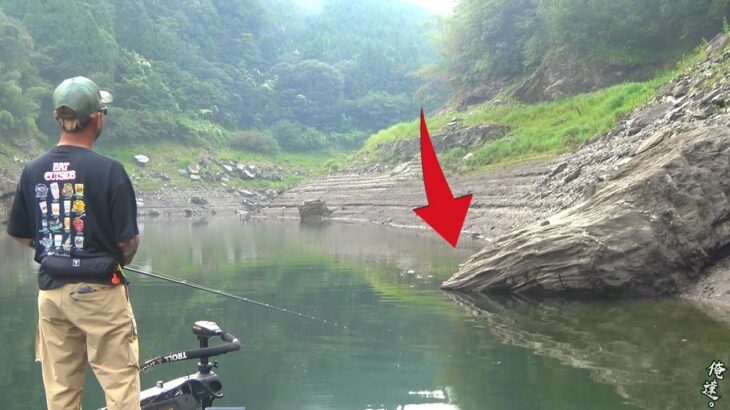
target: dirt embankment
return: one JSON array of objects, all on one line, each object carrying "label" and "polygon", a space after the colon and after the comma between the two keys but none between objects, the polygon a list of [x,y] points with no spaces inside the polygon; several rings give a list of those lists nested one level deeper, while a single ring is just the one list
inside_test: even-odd
[{"label": "dirt embankment", "polygon": [[[313,179],[306,183],[286,191],[272,202],[270,206],[262,210],[261,215],[266,217],[299,219],[298,206],[307,200],[323,199],[333,211],[330,219],[337,221],[354,222],[369,222],[400,227],[427,229],[427,225],[413,212],[414,208],[426,205],[420,161],[409,161],[393,168],[377,166],[358,172],[342,172]],[[548,197],[532,200],[530,194],[538,188],[542,180],[554,170],[560,158],[541,161],[530,162],[461,177],[450,177],[449,181],[455,197],[472,192],[474,198],[463,229],[465,234],[477,236],[490,240],[526,224],[539,220],[554,211],[568,206],[573,200],[567,196]]]}]

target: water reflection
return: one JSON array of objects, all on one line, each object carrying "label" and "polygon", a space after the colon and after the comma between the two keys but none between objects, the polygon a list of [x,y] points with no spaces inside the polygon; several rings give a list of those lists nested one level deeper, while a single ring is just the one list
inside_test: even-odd
[{"label": "water reflection", "polygon": [[582,302],[559,300],[528,300],[516,298],[451,293],[447,294],[475,318],[474,325],[488,330],[503,343],[527,349],[541,356],[552,358],[569,367],[589,370],[593,380],[614,387],[617,394],[638,407],[649,409],[679,409],[700,408],[707,404],[700,392],[707,375],[705,368],[715,359],[730,363],[728,348],[730,340],[730,325],[715,320],[685,301],[676,299],[627,301],[617,303],[613,301]]},{"label": "water reflection", "polygon": [[[243,350],[220,358],[225,397],[220,406],[246,405],[249,409],[417,410],[550,409],[695,408],[706,405],[699,393],[705,369],[713,359],[722,359],[723,340],[728,340],[728,326],[716,323],[690,305],[668,301],[592,303],[548,302],[479,298],[444,294],[436,288],[473,250],[467,248],[453,249],[431,232],[401,231],[380,226],[332,225],[314,228],[293,223],[271,222],[244,223],[236,219],[212,218],[206,223],[157,219],[146,221],[137,265],[208,286],[348,325],[348,331],[130,273],[132,302],[137,316],[143,357],[193,348],[198,345],[189,328],[195,320],[213,320],[243,340]],[[39,369],[33,362],[32,343],[35,332],[37,283],[30,251],[0,237],[0,345],[0,392],[6,408],[43,408]],[[195,363],[184,362],[158,367],[142,376],[145,387],[195,370]],[[99,387],[89,373],[83,408],[94,408],[104,401]]]}]

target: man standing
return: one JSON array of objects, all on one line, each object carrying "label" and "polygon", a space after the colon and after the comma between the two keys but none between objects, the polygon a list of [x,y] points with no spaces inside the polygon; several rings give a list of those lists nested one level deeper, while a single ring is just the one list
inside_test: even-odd
[{"label": "man standing", "polygon": [[53,93],[54,117],[61,129],[58,145],[26,164],[20,179],[8,223],[8,234],[18,241],[35,249],[35,261],[40,263],[38,304],[39,318],[36,346],[36,360],[41,362],[48,410],[80,409],[85,368],[88,361],[104,391],[107,405],[110,410],[139,409],[140,392],[137,329],[127,290],[127,284],[120,267],[131,262],[139,244],[136,202],[131,182],[120,162],[90,151],[103,129],[108,104],[112,101],[111,95],[103,91],[92,81],[82,76],[63,81]]}]

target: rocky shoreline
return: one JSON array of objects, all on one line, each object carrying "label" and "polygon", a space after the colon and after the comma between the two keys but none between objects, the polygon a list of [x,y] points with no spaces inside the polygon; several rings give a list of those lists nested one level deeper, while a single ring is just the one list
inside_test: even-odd
[{"label": "rocky shoreline", "polygon": [[259,213],[261,209],[267,206],[278,195],[277,191],[269,189],[265,190],[252,190],[242,189],[230,190],[218,188],[183,189],[165,188],[149,192],[141,191],[137,194],[138,206],[138,212],[140,216],[150,217],[169,216],[180,217],[224,215],[237,215],[244,218],[248,218]]},{"label": "rocky shoreline", "polygon": [[[230,161],[223,163],[211,160],[202,164],[178,170],[180,174],[194,181],[199,181],[196,187],[180,187],[168,176],[163,173],[145,170],[145,164],[136,163],[129,171],[135,188],[142,179],[149,178],[163,182],[160,188],[153,190],[136,189],[138,212],[140,216],[149,217],[165,216],[180,217],[222,215],[236,215],[246,218],[256,214],[278,196],[281,190],[267,189],[252,189],[234,188],[228,185],[228,180],[235,178],[245,180],[257,179],[270,180],[282,180],[281,169],[274,167],[258,167],[248,164],[243,165]],[[11,206],[22,165],[30,158],[13,161],[13,166],[3,169],[0,175],[0,223],[5,224]]]}]

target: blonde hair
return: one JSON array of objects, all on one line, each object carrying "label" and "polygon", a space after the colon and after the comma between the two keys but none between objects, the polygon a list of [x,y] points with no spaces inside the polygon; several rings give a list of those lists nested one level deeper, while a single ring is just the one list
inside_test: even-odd
[{"label": "blonde hair", "polygon": [[64,118],[61,116],[75,116],[75,112],[71,108],[63,106],[65,107],[60,107],[53,112],[54,119],[63,130],[63,131],[73,133],[79,132],[85,128],[90,122],[92,116],[80,119],[76,118],[72,119]]}]

